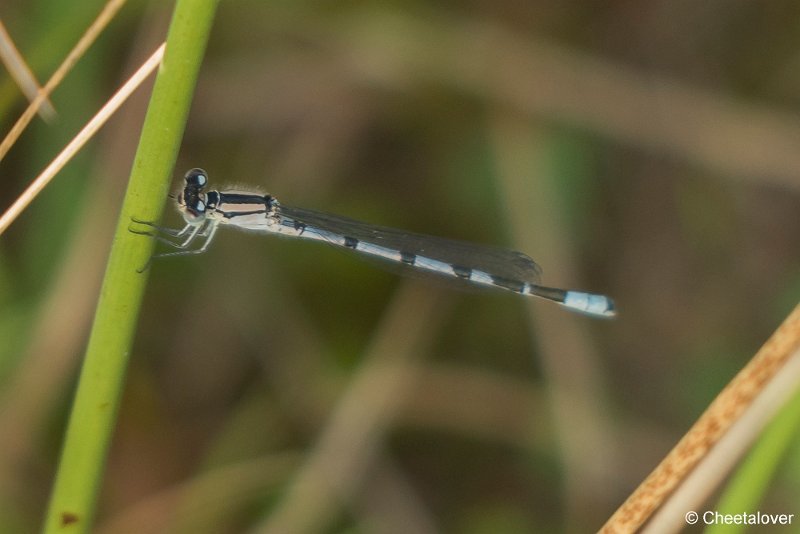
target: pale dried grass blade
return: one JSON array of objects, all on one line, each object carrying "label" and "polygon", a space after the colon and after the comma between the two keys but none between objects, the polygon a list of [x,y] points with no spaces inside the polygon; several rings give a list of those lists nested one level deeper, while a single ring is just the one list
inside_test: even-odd
[{"label": "pale dried grass blade", "polygon": [[4,232],[51,180],[116,111],[139,86],[158,66],[162,59],[165,45],[163,43],[136,72],[114,95],[44,170],[29,186],[12,205],[0,218],[0,235]]},{"label": "pale dried grass blade", "polygon": [[798,305],[752,359],[723,390],[681,440],[606,523],[601,531],[605,533],[632,532],[639,529],[689,475],[757,399],[800,347],[800,305]]},{"label": "pale dried grass blade", "polygon": [[[42,93],[38,81],[14,43],[13,40],[0,19],[0,58],[19,87],[28,100],[34,102]],[[45,120],[52,120],[55,116],[55,110],[50,102],[46,100],[46,96],[38,99],[37,109]]]},{"label": "pale dried grass blade", "polygon": [[27,126],[35,115],[40,107],[45,105],[50,94],[61,82],[112,19],[127,0],[110,0],[105,6],[103,10],[91,25],[50,78],[42,89],[38,90],[31,103],[23,113],[0,144],[0,161],[2,160]]}]

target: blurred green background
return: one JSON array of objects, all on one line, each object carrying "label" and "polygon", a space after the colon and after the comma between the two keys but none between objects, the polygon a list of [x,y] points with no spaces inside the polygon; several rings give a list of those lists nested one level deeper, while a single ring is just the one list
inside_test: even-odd
[{"label": "blurred green background", "polygon": [[[429,280],[400,278],[366,261],[324,246],[223,230],[205,256],[155,261],[101,497],[97,532],[583,532],[598,528],[680,437],[797,302],[800,295],[800,10],[796,3],[688,2],[267,2],[221,2],[175,175],[176,188],[185,169],[203,166],[215,184],[268,191],[284,202],[408,230],[522,249],[543,265],[545,284],[609,294],[616,300],[620,316],[612,322],[571,315],[553,305],[490,292],[463,292]],[[61,174],[0,241],[0,532],[35,532],[40,526],[113,230],[148,99],[142,89]],[[163,38],[172,4],[131,0],[52,98],[59,117],[49,125],[37,120],[0,165],[3,210]],[[99,1],[3,0],[0,17],[40,81],[46,80],[103,5]],[[800,493],[800,464],[796,446],[765,495],[760,510],[793,513]],[[5,70],[0,76],[0,121],[6,133],[26,104]],[[164,224],[179,226],[182,219],[171,211]]]}]

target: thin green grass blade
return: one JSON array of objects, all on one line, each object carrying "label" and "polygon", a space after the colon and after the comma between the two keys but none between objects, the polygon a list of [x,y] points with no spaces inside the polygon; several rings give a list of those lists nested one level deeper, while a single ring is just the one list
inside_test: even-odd
[{"label": "thin green grass blade", "polygon": [[117,226],[85,359],[80,376],[45,525],[44,532],[88,532],[93,520],[108,449],[113,430],[139,311],[148,275],[137,272],[147,261],[153,250],[153,241],[131,233],[128,229],[132,216],[147,220],[157,220],[161,214],[188,113],[196,80],[218,0],[179,0],[176,5],[168,36],[164,60],[157,77],[134,162],[130,181]]}]

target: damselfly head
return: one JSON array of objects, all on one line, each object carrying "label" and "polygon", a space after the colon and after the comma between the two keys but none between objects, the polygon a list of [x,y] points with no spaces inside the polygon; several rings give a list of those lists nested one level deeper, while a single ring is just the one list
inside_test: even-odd
[{"label": "damselfly head", "polygon": [[208,182],[207,175],[203,169],[195,168],[187,172],[184,178],[185,180],[183,191],[178,194],[176,200],[178,207],[187,223],[197,223],[205,218],[207,206],[206,203],[206,196],[202,191]]},{"label": "damselfly head", "polygon": [[185,188],[194,188],[198,190],[203,189],[208,183],[208,176],[206,172],[202,169],[198,168],[193,168],[186,173],[184,178],[185,180]]}]

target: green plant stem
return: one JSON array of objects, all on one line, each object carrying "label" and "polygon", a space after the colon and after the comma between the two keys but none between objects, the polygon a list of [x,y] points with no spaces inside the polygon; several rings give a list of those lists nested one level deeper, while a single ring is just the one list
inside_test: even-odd
[{"label": "green plant stem", "polygon": [[218,0],[178,0],[169,30],[164,60],[157,76],[133,166],[130,181],[117,226],[85,358],[79,380],[44,528],[44,532],[88,532],[94,517],[97,499],[124,382],[124,377],[148,274],[136,272],[149,261],[154,242],[128,231],[132,217],[145,220],[158,220],[163,209],[172,171],[178,152],[196,80]]}]

